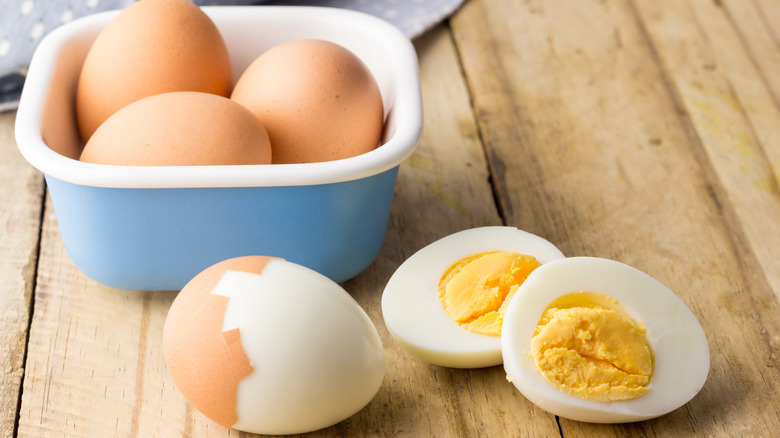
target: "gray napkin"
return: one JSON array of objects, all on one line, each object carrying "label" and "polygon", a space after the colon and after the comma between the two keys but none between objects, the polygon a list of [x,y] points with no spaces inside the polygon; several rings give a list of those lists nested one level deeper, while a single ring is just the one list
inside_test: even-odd
[{"label": "gray napkin", "polygon": [[[2,0],[2,9],[0,13],[0,111],[14,109],[17,105],[25,77],[27,67],[34,51],[41,39],[55,28],[78,17],[108,10],[123,9],[135,0],[70,0],[66,1],[42,0]],[[336,7],[356,10],[376,16],[393,24],[411,39],[418,36],[454,12],[465,0],[262,0],[192,0],[198,5],[310,5]]]}]

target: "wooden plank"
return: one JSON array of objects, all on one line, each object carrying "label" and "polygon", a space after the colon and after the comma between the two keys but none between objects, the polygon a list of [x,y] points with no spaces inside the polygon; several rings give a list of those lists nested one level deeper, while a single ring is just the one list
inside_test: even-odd
[{"label": "wooden plank", "polygon": [[736,0],[723,0],[721,4],[727,17],[738,34],[745,54],[755,66],[761,76],[762,81],[770,91],[770,96],[776,106],[780,106],[780,77],[777,73],[780,68],[780,31],[776,25],[780,20],[780,3],[776,0],[756,0],[747,2]]},{"label": "wooden plank", "polygon": [[[689,3],[673,2],[666,8],[656,3],[653,7],[639,3],[642,16],[681,106],[685,108],[705,153],[724,189],[724,202],[733,205],[735,228],[740,228],[774,290],[780,294],[780,221],[766,218],[780,218],[780,187],[778,181],[780,166],[780,111],[762,74],[751,57],[732,20],[723,8],[710,2],[693,1]],[[780,63],[770,75],[780,75]],[[774,53],[780,57],[780,48],[776,47]]]},{"label": "wooden plank", "polygon": [[[401,166],[386,242],[376,262],[364,273],[343,285],[364,307],[380,331],[387,356],[387,376],[375,399],[363,410],[345,422],[310,436],[363,436],[368,433],[391,436],[501,436],[507,431],[522,430],[531,435],[557,433],[556,421],[547,417],[535,422],[532,407],[506,381],[501,367],[470,371],[447,369],[426,364],[400,349],[383,326],[380,305],[382,288],[398,265],[419,248],[444,235],[472,226],[500,224],[490,189],[487,168],[454,47],[447,29],[441,26],[416,43],[421,62],[426,128],[417,153]],[[30,335],[28,365],[18,436],[40,436],[64,431],[73,436],[96,436],[125,433],[132,436],[226,436],[234,434],[207,419],[187,405],[168,377],[161,355],[161,335],[164,318],[174,294],[140,294],[109,289],[84,278],[71,264],[61,244],[53,213],[49,207],[46,213],[34,318]],[[506,414],[510,412],[527,412],[522,415]]]},{"label": "wooden plank", "polygon": [[[686,116],[696,108],[677,99],[682,77],[688,84],[720,73],[702,68],[707,62],[682,62],[702,53],[700,37],[680,2],[624,2],[549,2],[471,1],[463,7],[470,13],[453,17],[452,27],[470,87],[502,207],[508,223],[548,237],[568,255],[591,255],[619,260],[643,270],[671,287],[696,314],[708,335],[712,358],[710,378],[700,394],[684,407],[656,420],[619,426],[600,426],[561,420],[564,436],[589,436],[596,433],[619,436],[696,434],[726,436],[741,435],[767,436],[780,427],[777,411],[780,383],[776,357],[780,316],[773,279],[780,272],[754,238],[763,234],[765,248],[779,248],[770,244],[780,237],[775,224],[758,224],[756,217],[776,218],[776,196],[763,192],[739,201],[732,196],[732,190],[747,191],[736,178],[745,159],[737,160],[735,168],[713,165],[712,149],[722,139],[700,133],[706,120]],[[741,123],[745,117],[725,104],[713,107],[712,115]],[[678,36],[674,44],[663,41],[660,35]],[[767,170],[767,163],[759,161],[749,165]],[[753,216],[743,213],[748,205],[754,208]]]},{"label": "wooden plank", "polygon": [[32,291],[34,282],[41,211],[44,188],[42,176],[24,161],[16,146],[13,126],[15,119],[15,111],[0,113],[0,219],[0,302],[0,398],[0,436],[7,437],[13,436],[24,368],[25,344],[31,306]]},{"label": "wooden plank", "polygon": [[[419,148],[411,159],[401,166],[388,235],[383,249],[372,270],[345,285],[364,306],[378,326],[384,343],[388,367],[385,384],[364,413],[374,418],[390,417],[384,425],[375,429],[378,436],[460,436],[464,437],[525,436],[549,436],[559,434],[553,418],[537,418],[531,405],[507,381],[502,367],[468,370],[449,369],[428,364],[401,349],[386,331],[379,308],[382,289],[395,269],[418,249],[443,236],[470,227],[501,224],[488,182],[487,166],[450,34],[440,27],[417,42],[422,83],[425,130]],[[371,422],[366,419],[343,431],[350,436],[360,436]]]},{"label": "wooden plank", "polygon": [[[160,357],[158,350],[149,347],[161,344],[150,334],[153,310],[163,310],[150,304],[171,297],[166,294],[144,295],[102,287],[87,279],[72,265],[62,245],[51,204],[47,201],[42,236],[39,274],[35,293],[36,307],[31,326],[27,363],[19,425],[19,436],[100,436],[124,434],[133,430],[133,425],[145,406],[144,396],[164,392],[164,387],[146,393],[143,377],[145,373],[163,370],[156,363]],[[167,416],[159,415],[162,425]],[[157,321],[165,316],[156,313]]]},{"label": "wooden plank", "polygon": [[[751,0],[753,8],[728,0],[725,4],[730,12],[735,18],[737,25],[744,34],[751,34],[746,38],[750,43],[750,49],[757,61],[766,74],[765,80],[770,84],[773,91],[773,97],[776,101],[780,101],[780,78],[767,76],[771,72],[777,70],[777,56],[767,54],[780,48],[780,31],[777,25],[780,20],[780,1],[774,0]],[[755,21],[745,20],[744,15],[754,14],[758,17]]]}]

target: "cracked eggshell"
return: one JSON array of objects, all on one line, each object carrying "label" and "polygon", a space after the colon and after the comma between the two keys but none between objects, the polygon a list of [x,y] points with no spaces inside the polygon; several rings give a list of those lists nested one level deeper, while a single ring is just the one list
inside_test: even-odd
[{"label": "cracked eggshell", "polygon": [[303,433],[331,426],[355,414],[372,400],[382,383],[385,369],[383,349],[377,330],[361,307],[341,286],[315,271],[281,259],[256,256],[248,256],[226,260],[206,269],[184,287],[172,305],[165,323],[163,341],[165,361],[175,385],[194,407],[213,420],[225,426],[252,433],[271,434],[292,434]]}]

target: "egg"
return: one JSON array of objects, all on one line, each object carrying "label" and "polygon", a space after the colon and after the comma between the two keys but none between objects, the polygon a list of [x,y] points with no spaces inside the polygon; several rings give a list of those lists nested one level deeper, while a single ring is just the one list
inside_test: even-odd
[{"label": "egg", "polygon": [[331,161],[359,155],[375,149],[379,144],[382,135],[384,112],[381,93],[375,78],[363,61],[343,46],[323,40],[304,39],[290,41],[273,47],[254,60],[239,78],[230,97],[250,109],[260,120],[268,131],[273,147],[273,163],[301,163]]},{"label": "egg", "polygon": [[338,284],[311,269],[281,259],[261,256],[245,256],[222,261],[206,269],[192,279],[180,292],[171,306],[163,330],[163,350],[167,369],[177,388],[194,407],[219,424],[246,432],[265,434],[299,434],[331,426],[355,414],[371,401],[383,381],[385,366],[382,344],[375,326],[357,302]]},{"label": "egg", "polygon": [[524,396],[542,409],[564,418],[586,422],[601,423],[633,422],[658,417],[674,410],[691,400],[702,388],[709,371],[709,349],[703,329],[691,311],[671,290],[645,273],[617,261],[587,257],[573,257],[548,263],[533,271],[518,289],[506,311],[501,339],[501,345],[507,377]]},{"label": "egg", "polygon": [[217,27],[201,9],[187,0],[143,0],[132,4],[120,12],[98,35],[87,54],[78,80],[76,96],[76,111],[79,130],[84,141],[88,141],[98,126],[112,114],[133,101],[159,93],[178,91],[196,91],[212,93],[227,97],[231,91],[233,80],[232,68],[227,47]]},{"label": "egg", "polygon": [[115,113],[98,128],[83,149],[79,160],[90,163],[118,165],[204,165],[269,164],[271,160],[271,148],[267,132],[257,119],[246,109],[228,98],[208,93],[194,92],[172,92],[151,96],[132,103]]},{"label": "egg", "polygon": [[393,337],[403,348],[426,361],[441,366],[460,368],[472,368],[498,365],[502,363],[501,340],[503,315],[515,292],[528,274],[541,265],[565,257],[553,244],[540,237],[513,227],[488,226],[464,230],[447,236],[422,248],[402,263],[388,281],[383,292],[381,304],[385,324]]}]

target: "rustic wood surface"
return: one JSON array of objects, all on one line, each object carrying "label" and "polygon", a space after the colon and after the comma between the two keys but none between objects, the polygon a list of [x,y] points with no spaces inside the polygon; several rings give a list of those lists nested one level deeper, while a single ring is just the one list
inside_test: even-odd
[{"label": "rustic wood surface", "polygon": [[[424,134],[417,152],[401,166],[385,246],[371,267],[343,285],[361,304],[380,330],[387,358],[387,377],[374,400],[353,418],[309,436],[566,436],[776,436],[780,426],[780,4],[777,0],[550,1],[468,0],[452,18],[414,41],[419,55],[425,119]],[[595,425],[556,418],[528,402],[506,380],[502,367],[462,370],[435,367],[409,355],[394,342],[384,326],[379,303],[384,284],[404,259],[432,241],[468,227],[508,224],[544,236],[568,255],[590,255],[618,260],[641,269],[672,288],[697,316],[708,337],[712,366],[705,387],[690,403],[659,419],[623,425]],[[0,113],[0,436],[139,436],[249,436],[215,424],[190,407],[172,384],[161,355],[161,331],[173,293],[138,293],[107,288],[81,275],[65,253],[42,176],[19,156],[13,134],[14,112]]]}]

